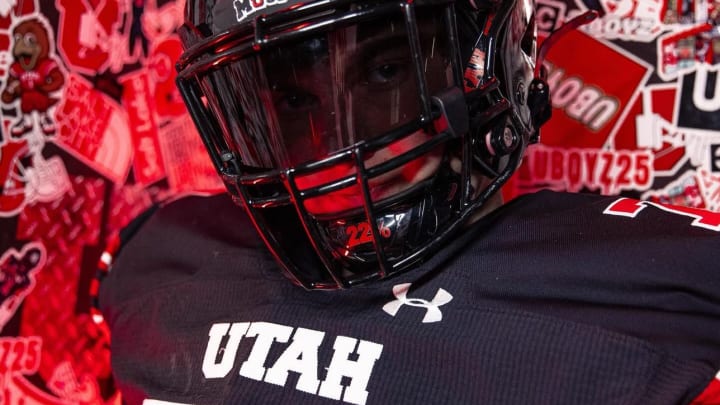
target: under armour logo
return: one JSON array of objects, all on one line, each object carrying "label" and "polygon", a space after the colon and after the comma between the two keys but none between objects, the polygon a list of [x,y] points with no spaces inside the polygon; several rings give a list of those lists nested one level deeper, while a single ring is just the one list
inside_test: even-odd
[{"label": "under armour logo", "polygon": [[414,307],[425,308],[426,313],[422,321],[424,323],[430,323],[442,321],[442,313],[439,307],[450,302],[454,297],[440,287],[432,301],[416,298],[408,298],[407,293],[411,285],[410,283],[403,283],[393,287],[392,291],[396,299],[384,305],[383,310],[391,316],[395,316],[399,310],[401,306],[406,305]]}]

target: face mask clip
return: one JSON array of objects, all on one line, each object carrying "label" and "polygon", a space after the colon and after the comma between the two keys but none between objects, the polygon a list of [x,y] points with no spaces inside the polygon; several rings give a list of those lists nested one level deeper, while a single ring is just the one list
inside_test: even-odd
[{"label": "face mask clip", "polygon": [[454,138],[465,136],[469,131],[469,116],[466,102],[462,90],[456,87],[451,87],[432,97],[432,101],[433,109],[438,110],[440,117],[434,120],[436,133],[447,131],[452,134]]}]

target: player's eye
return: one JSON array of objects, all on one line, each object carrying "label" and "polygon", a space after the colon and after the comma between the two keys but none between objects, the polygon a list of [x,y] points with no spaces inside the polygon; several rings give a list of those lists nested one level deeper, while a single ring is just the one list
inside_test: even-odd
[{"label": "player's eye", "polygon": [[389,82],[398,76],[400,69],[397,64],[385,64],[372,70],[368,78],[371,82],[384,84]]},{"label": "player's eye", "polygon": [[409,61],[401,60],[395,60],[391,61],[385,61],[373,64],[372,64],[366,69],[362,79],[363,83],[370,86],[389,87],[394,87],[406,80],[409,70]]},{"label": "player's eye", "polygon": [[292,91],[287,91],[279,93],[275,98],[275,104],[277,109],[282,112],[291,113],[304,112],[315,108],[319,105],[319,100],[317,96],[311,93],[299,90],[294,90]]}]

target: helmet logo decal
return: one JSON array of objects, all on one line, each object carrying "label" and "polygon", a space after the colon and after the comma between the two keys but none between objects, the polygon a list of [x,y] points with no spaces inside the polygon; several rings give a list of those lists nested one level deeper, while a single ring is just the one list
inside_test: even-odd
[{"label": "helmet logo decal", "polygon": [[466,67],[464,75],[466,92],[478,88],[482,81],[485,73],[485,64],[486,56],[485,52],[479,49],[475,48]]},{"label": "helmet logo decal", "polygon": [[242,22],[247,18],[258,11],[264,9],[269,6],[281,4],[285,3],[289,0],[233,0],[233,6],[236,12],[236,18],[238,22]]},{"label": "helmet logo decal", "polygon": [[442,321],[442,313],[439,307],[448,303],[453,299],[452,295],[442,288],[438,289],[437,293],[431,301],[417,298],[408,298],[407,293],[412,283],[402,283],[394,286],[392,290],[396,299],[384,305],[383,310],[390,315],[394,317],[402,306],[405,305],[426,309],[426,313],[421,323],[432,323]]}]

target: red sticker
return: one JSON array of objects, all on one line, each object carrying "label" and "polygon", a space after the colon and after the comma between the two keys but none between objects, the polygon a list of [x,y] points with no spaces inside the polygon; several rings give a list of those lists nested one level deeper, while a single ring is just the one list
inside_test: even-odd
[{"label": "red sticker", "polygon": [[[41,244],[32,242],[25,245],[19,252],[12,248],[5,252],[0,259],[0,331],[15,314],[25,298],[34,288],[36,284],[36,275],[40,269],[44,266],[46,254],[45,249]],[[0,361],[0,372],[2,372],[4,366],[1,358]]]},{"label": "red sticker", "polygon": [[83,161],[89,166],[118,184],[123,183],[129,170],[133,152],[132,143],[128,136],[129,130],[121,108],[107,96],[93,88],[91,84],[81,77],[76,75],[69,75],[61,103],[57,105],[56,116],[59,126],[59,130],[56,142],[62,147]]},{"label": "red sticker", "polygon": [[[543,127],[542,140],[544,144],[567,147],[592,148],[601,148],[612,140],[634,99],[639,96],[641,86],[646,82],[652,70],[650,66],[624,51],[608,43],[600,42],[579,31],[568,33],[568,37],[548,54],[549,63],[548,82],[552,91],[553,118]],[[572,49],[563,48],[567,43]]]},{"label": "red sticker", "polygon": [[124,87],[123,98],[123,104],[127,111],[128,119],[134,147],[133,173],[136,181],[141,184],[149,185],[165,178],[165,170],[163,166],[163,160],[158,139],[158,129],[156,124],[157,116],[153,97],[153,92],[150,87],[147,72],[141,70],[125,76],[119,82]]}]

